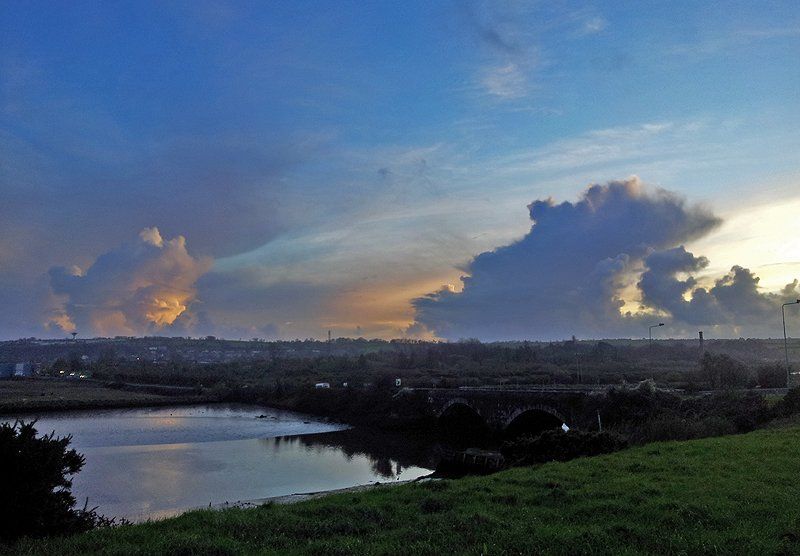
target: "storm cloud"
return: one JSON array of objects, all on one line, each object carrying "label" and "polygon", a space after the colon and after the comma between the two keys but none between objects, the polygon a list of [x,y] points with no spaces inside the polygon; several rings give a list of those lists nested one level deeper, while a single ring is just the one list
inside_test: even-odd
[{"label": "storm cloud", "polygon": [[97,258],[85,271],[79,268],[54,267],[49,270],[51,288],[62,304],[51,314],[50,323],[68,332],[74,330],[108,336],[159,332],[170,326],[185,313],[196,297],[195,283],[211,266],[211,258],[195,258],[187,251],[185,239],[181,236],[165,240],[157,228],[144,228],[135,242],[125,244]]},{"label": "storm cloud", "polygon": [[[530,231],[519,241],[477,256],[466,266],[462,292],[450,287],[413,300],[417,324],[443,338],[520,339],[530,338],[605,337],[640,335],[643,320],[669,316],[679,330],[698,324],[714,326],[730,335],[761,322],[774,309],[780,295],[758,292],[758,279],[748,270],[737,266],[707,289],[699,286],[694,274],[708,266],[708,259],[688,253],[682,245],[707,234],[722,222],[704,206],[690,204],[675,194],[658,188],[647,188],[635,177],[588,187],[577,202],[554,203],[552,199],[538,200],[528,206],[533,224]],[[628,309],[624,292],[637,289],[642,303]],[[781,292],[787,295],[796,293],[796,281]]]}]

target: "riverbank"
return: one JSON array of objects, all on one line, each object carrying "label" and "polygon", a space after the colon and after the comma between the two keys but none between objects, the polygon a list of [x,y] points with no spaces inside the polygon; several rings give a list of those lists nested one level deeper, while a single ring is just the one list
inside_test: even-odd
[{"label": "riverbank", "polygon": [[396,487],[412,483],[430,480],[441,480],[439,479],[430,479],[426,476],[411,480],[384,482],[378,482],[337,489],[301,493],[233,502],[234,503],[227,502],[210,507],[214,510],[222,511],[232,509],[244,509],[257,508],[266,505],[278,504],[282,505],[289,504],[295,504],[334,495],[350,493],[349,494],[364,492],[371,490]]},{"label": "riverbank", "polygon": [[12,416],[16,414],[42,412],[50,412],[79,409],[100,409],[197,404],[212,401],[208,395],[198,394],[193,390],[188,389],[179,393],[158,393],[149,385],[144,385],[140,388],[135,385],[122,385],[111,387],[99,382],[87,380],[29,379],[25,380],[0,380],[0,415]]},{"label": "riverbank", "polygon": [[796,426],[700,440],[655,443],[603,456],[506,471],[490,476],[438,481],[330,495],[292,505],[266,504],[256,508],[190,512],[174,519],[96,531],[71,538],[22,542],[11,551],[17,554],[103,553],[108,554],[163,554],[186,553],[241,554],[255,553],[468,554],[533,553],[557,554],[720,553],[797,553],[800,549],[800,486],[795,479],[800,469],[800,427]]},{"label": "riverbank", "polygon": [[434,425],[426,413],[426,408],[415,399],[394,400],[391,390],[329,390],[310,388],[298,390],[287,396],[275,396],[271,389],[237,387],[212,389],[163,384],[125,383],[88,379],[32,378],[28,379],[0,380],[0,416],[12,417],[19,414],[46,413],[73,410],[158,407],[212,403],[240,403],[300,413],[327,421],[333,421],[385,431],[432,432]]}]

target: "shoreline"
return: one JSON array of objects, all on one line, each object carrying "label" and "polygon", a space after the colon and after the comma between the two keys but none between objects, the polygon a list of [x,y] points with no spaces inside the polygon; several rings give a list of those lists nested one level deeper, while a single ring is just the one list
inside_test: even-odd
[{"label": "shoreline", "polygon": [[289,505],[339,494],[364,492],[384,488],[388,488],[420,482],[440,480],[432,475],[436,472],[432,470],[429,474],[413,479],[398,481],[369,483],[336,489],[298,493],[230,502],[210,503],[206,506],[199,506],[172,511],[167,510],[146,516],[128,518],[124,519],[131,524],[140,524],[158,522],[180,517],[191,512],[202,511],[224,511],[230,509],[250,509],[272,504],[281,505]]},{"label": "shoreline", "polygon": [[177,398],[148,400],[118,400],[114,401],[74,400],[65,400],[61,405],[43,404],[33,404],[27,405],[13,404],[5,405],[0,401],[0,419],[13,419],[16,414],[24,415],[37,414],[50,414],[75,411],[117,409],[132,409],[154,407],[201,405],[210,404],[214,405],[228,403],[201,397],[189,399],[182,397]]},{"label": "shoreline", "polygon": [[206,508],[197,508],[193,510],[188,510],[184,513],[201,509],[222,510],[233,508],[252,508],[272,504],[278,504],[282,505],[293,504],[309,500],[316,499],[338,494],[347,493],[361,492],[383,488],[388,488],[418,482],[437,480],[433,475],[436,471],[432,471],[427,475],[408,480],[385,482],[377,482],[351,486],[337,489],[299,493],[231,502],[225,502],[211,505]]},{"label": "shoreline", "polygon": [[230,509],[251,509],[266,505],[290,505],[340,494],[365,492],[385,488],[391,488],[414,483],[441,480],[434,476],[436,470],[432,470],[428,474],[412,479],[398,481],[369,483],[328,490],[303,492],[230,502],[210,503],[206,506],[200,506],[173,511],[168,510],[146,516],[130,518],[125,518],[128,523],[135,524],[152,523],[180,517],[191,512],[202,511],[224,511]]}]

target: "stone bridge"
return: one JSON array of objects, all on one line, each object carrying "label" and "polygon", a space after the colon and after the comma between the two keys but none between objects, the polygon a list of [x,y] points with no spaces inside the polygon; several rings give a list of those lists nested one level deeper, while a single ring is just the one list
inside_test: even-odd
[{"label": "stone bridge", "polygon": [[[427,396],[427,401],[432,412],[437,418],[444,419],[456,415],[476,417],[491,430],[495,432],[505,432],[515,428],[530,430],[540,430],[560,427],[563,423],[573,427],[581,408],[589,395],[605,391],[605,387],[582,387],[578,388],[562,387],[543,387],[534,389],[514,390],[489,388],[427,389],[419,388],[413,390]],[[475,424],[480,422],[474,418]]]}]

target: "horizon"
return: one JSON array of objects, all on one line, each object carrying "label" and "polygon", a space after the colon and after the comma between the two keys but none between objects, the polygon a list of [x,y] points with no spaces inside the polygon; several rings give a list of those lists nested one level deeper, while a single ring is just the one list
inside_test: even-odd
[{"label": "horizon", "polygon": [[[373,5],[309,2],[268,5],[210,0],[188,4],[56,5],[32,2],[8,7],[0,25],[0,340],[78,336],[202,336],[324,339],[330,329],[346,337],[510,341],[580,337],[635,338],[660,321],[677,337],[774,338],[782,335],[781,305],[800,298],[800,111],[799,102],[800,3],[777,0],[766,4],[698,2],[657,3],[415,2]],[[787,335],[800,331],[800,309],[785,310]]]},{"label": "horizon", "polygon": [[[585,342],[650,342],[648,336],[638,337],[602,337],[538,339],[503,340],[482,341],[478,338],[461,338],[453,340],[443,339],[423,339],[403,337],[391,338],[370,337],[334,336],[329,340],[325,338],[296,338],[280,339],[258,338],[233,338],[213,336],[174,336],[144,335],[142,336],[121,336],[67,337],[50,337],[46,338],[28,337],[0,340],[0,343],[32,341],[55,342],[108,341],[139,340],[170,340],[215,341],[251,343],[270,343],[311,342],[324,344],[339,340],[394,343],[468,343],[475,342],[485,344],[520,343],[554,343]],[[736,342],[741,341],[778,341],[783,342],[783,337],[742,337],[734,338],[710,337],[704,336],[703,342],[724,341]],[[667,337],[652,337],[652,343],[672,341],[683,342],[699,342],[699,337]],[[800,338],[787,335],[787,341],[792,342]]]}]

